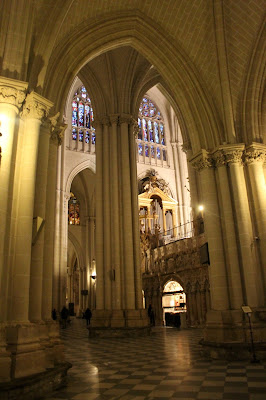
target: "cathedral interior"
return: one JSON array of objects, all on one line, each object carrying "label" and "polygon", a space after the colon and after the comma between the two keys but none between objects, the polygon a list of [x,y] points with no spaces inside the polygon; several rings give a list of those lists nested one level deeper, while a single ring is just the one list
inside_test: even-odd
[{"label": "cathedral interior", "polygon": [[[93,377],[88,386],[95,384],[95,367],[109,369],[101,362],[110,349],[114,349],[109,363],[125,380],[111,390],[115,380],[99,376],[103,386],[97,391],[59,393],[59,399],[133,399],[178,398],[233,399],[236,393],[248,400],[262,400],[266,394],[265,352],[266,348],[266,226],[265,0],[116,0],[1,0],[0,5],[0,314],[0,399],[37,399],[65,386],[68,378],[83,380],[87,362],[92,363],[86,373]],[[213,386],[198,379],[210,392],[193,385],[206,365],[217,373],[231,360],[236,374],[247,370],[246,391],[212,390]],[[163,349],[167,342],[178,349],[175,368],[155,384],[155,377],[164,371],[160,365],[166,364]],[[198,371],[191,379],[182,372],[192,363]],[[63,329],[61,309],[67,307],[69,327]],[[130,365],[126,355],[115,354],[118,345],[130,355],[135,364]],[[93,312],[90,323],[87,327],[83,315],[88,308]],[[77,355],[82,358],[86,352],[89,361],[76,366]],[[256,368],[248,376],[250,356]],[[128,383],[132,367],[137,381]],[[131,344],[140,349],[139,357],[135,357]],[[150,377],[140,385],[145,370]],[[157,368],[146,367],[149,359]],[[79,343],[89,350],[82,352]],[[153,346],[158,346],[152,359]],[[173,376],[178,381],[173,389]]]}]

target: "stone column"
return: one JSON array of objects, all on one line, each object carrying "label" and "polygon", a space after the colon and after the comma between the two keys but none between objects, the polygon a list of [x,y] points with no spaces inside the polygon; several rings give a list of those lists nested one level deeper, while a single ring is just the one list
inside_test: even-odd
[{"label": "stone column", "polygon": [[264,144],[254,143],[246,148],[245,157],[245,162],[247,167],[253,203],[254,213],[256,224],[256,235],[253,239],[253,246],[258,248],[260,256],[260,266],[262,271],[260,275],[263,279],[264,296],[265,298],[266,274],[266,184],[263,167],[266,157],[266,145]]},{"label": "stone column", "polygon": [[225,236],[225,248],[226,264],[227,270],[230,301],[230,309],[239,310],[243,304],[242,281],[243,278],[240,273],[240,268],[238,258],[238,252],[235,229],[234,218],[234,214],[232,206],[232,200],[228,176],[228,169],[225,156],[221,147],[214,154],[215,163],[217,170],[217,178],[218,182],[221,211]]},{"label": "stone column", "polygon": [[250,211],[248,196],[242,161],[244,145],[229,145],[223,148],[227,162],[229,166],[233,198],[236,223],[238,234],[240,259],[243,276],[243,295],[245,304],[247,304],[252,307],[262,306],[264,304],[262,282],[257,263],[254,246],[252,249],[253,237],[253,232]]},{"label": "stone column", "polygon": [[176,185],[178,204],[178,211],[179,213],[178,218],[181,225],[183,226],[185,222],[184,217],[183,210],[183,205],[184,201],[183,197],[182,182],[181,176],[179,159],[178,148],[179,143],[175,142],[171,143],[173,154],[174,163],[175,169],[175,173]]},{"label": "stone column", "polygon": [[9,277],[10,239],[11,216],[13,192],[14,188],[15,156],[17,147],[17,141],[19,122],[18,114],[26,95],[25,93],[28,83],[2,77],[0,79],[0,187],[1,191],[0,204],[0,235],[1,239],[0,244],[0,381],[4,382],[10,380],[11,370],[11,361],[10,354],[6,349],[6,331],[7,305],[7,294]]},{"label": "stone column", "polygon": [[[7,331],[7,338],[8,348],[12,351],[13,355],[12,361],[14,364],[12,371],[13,378],[21,377],[45,370],[48,366],[44,348],[40,344],[40,338],[38,325],[28,324],[29,311],[30,269],[32,245],[32,232],[36,173],[39,137],[40,126],[42,120],[47,114],[53,103],[32,91],[27,97],[24,106],[22,117],[24,121],[24,129],[23,144],[19,150],[22,155],[17,178],[20,183],[18,193],[18,205],[15,217],[16,223],[16,232],[14,248],[14,257],[11,296],[9,318],[10,322]],[[33,293],[37,296],[37,292]]]},{"label": "stone column", "polygon": [[42,286],[43,272],[44,244],[46,212],[46,193],[49,152],[50,136],[50,122],[49,120],[41,127],[38,154],[38,161],[36,175],[35,195],[34,206],[34,218],[33,241],[31,263],[30,284],[29,307],[29,320],[37,322],[42,319],[41,313],[42,307]]},{"label": "stone column", "polygon": [[53,278],[54,264],[55,242],[55,230],[56,226],[55,221],[56,197],[57,158],[59,145],[61,145],[66,125],[56,127],[52,128],[52,132],[49,145],[49,154],[47,174],[46,199],[50,199],[46,203],[45,220],[44,247],[43,264],[46,268],[43,268],[42,294],[42,319],[46,321],[51,319],[51,310],[55,307],[57,311],[61,311],[58,308],[58,304],[52,304],[53,293]]},{"label": "stone column", "polygon": [[1,191],[0,204],[0,234],[1,238],[0,245],[0,321],[5,320],[7,312],[8,266],[8,262],[10,243],[10,235],[11,217],[12,201],[14,186],[15,158],[17,147],[19,121],[18,114],[21,106],[26,96],[25,92],[27,88],[28,84],[25,82],[0,77],[0,84],[0,145],[1,149],[0,158],[0,187]]},{"label": "stone column", "polygon": [[139,258],[139,234],[138,217],[136,171],[135,144],[133,133],[132,118],[128,115],[113,115],[103,120],[97,126],[96,164],[96,254],[97,276],[96,286],[97,290],[96,301],[97,309],[92,320],[91,330],[92,334],[99,332],[101,327],[108,327],[110,333],[112,328],[122,330],[128,327],[139,329],[148,325],[146,315],[142,314],[140,265]]},{"label": "stone column", "polygon": [[46,116],[52,103],[32,91],[26,99],[22,115],[25,122],[23,144],[23,156],[20,168],[20,185],[18,207],[15,253],[14,261],[13,282],[13,293],[10,312],[10,320],[24,321],[28,320],[29,303],[30,267],[32,240],[32,231],[36,173],[38,149],[40,127],[42,119]]},{"label": "stone column", "polygon": [[223,243],[221,227],[221,220],[218,202],[218,196],[216,188],[216,184],[213,166],[213,161],[209,155],[204,149],[202,152],[191,160],[192,164],[200,173],[200,180],[202,188],[204,207],[204,216],[205,230],[209,247],[210,262],[209,275],[211,290],[211,300],[213,310],[227,310],[229,306],[226,268],[225,264]]}]

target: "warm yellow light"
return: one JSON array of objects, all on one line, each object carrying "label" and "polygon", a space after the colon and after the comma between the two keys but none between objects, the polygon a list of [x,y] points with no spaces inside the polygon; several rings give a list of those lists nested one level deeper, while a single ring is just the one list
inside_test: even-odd
[{"label": "warm yellow light", "polygon": [[203,205],[199,205],[199,211],[203,211],[204,210],[204,206]]}]

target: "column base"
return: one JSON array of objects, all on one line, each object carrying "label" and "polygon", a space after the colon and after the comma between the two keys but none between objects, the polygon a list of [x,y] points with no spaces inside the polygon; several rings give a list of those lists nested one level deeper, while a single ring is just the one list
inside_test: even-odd
[{"label": "column base", "polygon": [[41,321],[40,322],[32,323],[27,322],[23,323],[8,323],[6,327],[6,336],[7,350],[11,355],[11,366],[10,375],[11,379],[15,379],[29,376],[44,372],[48,368],[52,368],[63,361],[63,349],[59,337],[58,328],[55,323],[50,324],[46,324]]},{"label": "column base", "polygon": [[0,324],[0,382],[6,382],[10,381],[11,377],[10,378],[11,372],[11,354],[6,349],[7,346],[6,341],[6,328],[5,324]]},{"label": "column base", "polygon": [[147,315],[147,311],[143,309],[139,310],[95,310],[89,328],[89,333],[90,337],[131,337],[135,336],[148,335],[150,331],[149,321]]},{"label": "column base", "polygon": [[[202,349],[202,354],[205,356],[216,359],[239,360],[250,359],[254,356],[250,354],[251,348],[251,340],[249,323],[248,318],[241,310],[224,310],[220,311],[210,310],[207,314],[207,318],[204,333],[204,337],[201,341]],[[252,315],[251,322],[255,353],[257,353],[259,359],[266,359],[266,310],[262,308],[254,308]]]},{"label": "column base", "polygon": [[15,379],[10,382],[4,383],[0,383],[0,396],[1,400],[16,399],[24,400],[28,400],[39,399],[45,397],[52,392],[66,385],[67,383],[67,372],[70,367],[71,369],[71,364],[67,362],[60,364],[53,368],[47,369],[46,371],[22,378]]}]

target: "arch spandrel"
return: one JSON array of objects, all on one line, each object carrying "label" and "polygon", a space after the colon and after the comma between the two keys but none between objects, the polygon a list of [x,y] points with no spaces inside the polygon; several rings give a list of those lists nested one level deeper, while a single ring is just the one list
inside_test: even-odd
[{"label": "arch spandrel", "polygon": [[[212,148],[224,141],[220,135],[223,131],[218,113],[210,99],[212,97],[206,95],[207,91],[192,63],[185,54],[184,54],[171,43],[167,35],[163,30],[148,23],[145,16],[139,12],[135,12],[131,15],[127,16],[119,14],[99,19],[96,23],[82,24],[75,29],[70,36],[61,41],[54,50],[46,74],[43,91],[44,96],[51,98],[55,101],[55,108],[61,109],[64,105],[69,89],[69,85],[82,67],[92,59],[109,50],[123,46],[131,46],[141,54],[154,65],[172,92],[172,97],[180,109],[189,133],[193,152],[197,151],[202,147]],[[156,49],[153,51],[154,43],[156,43]]]}]

